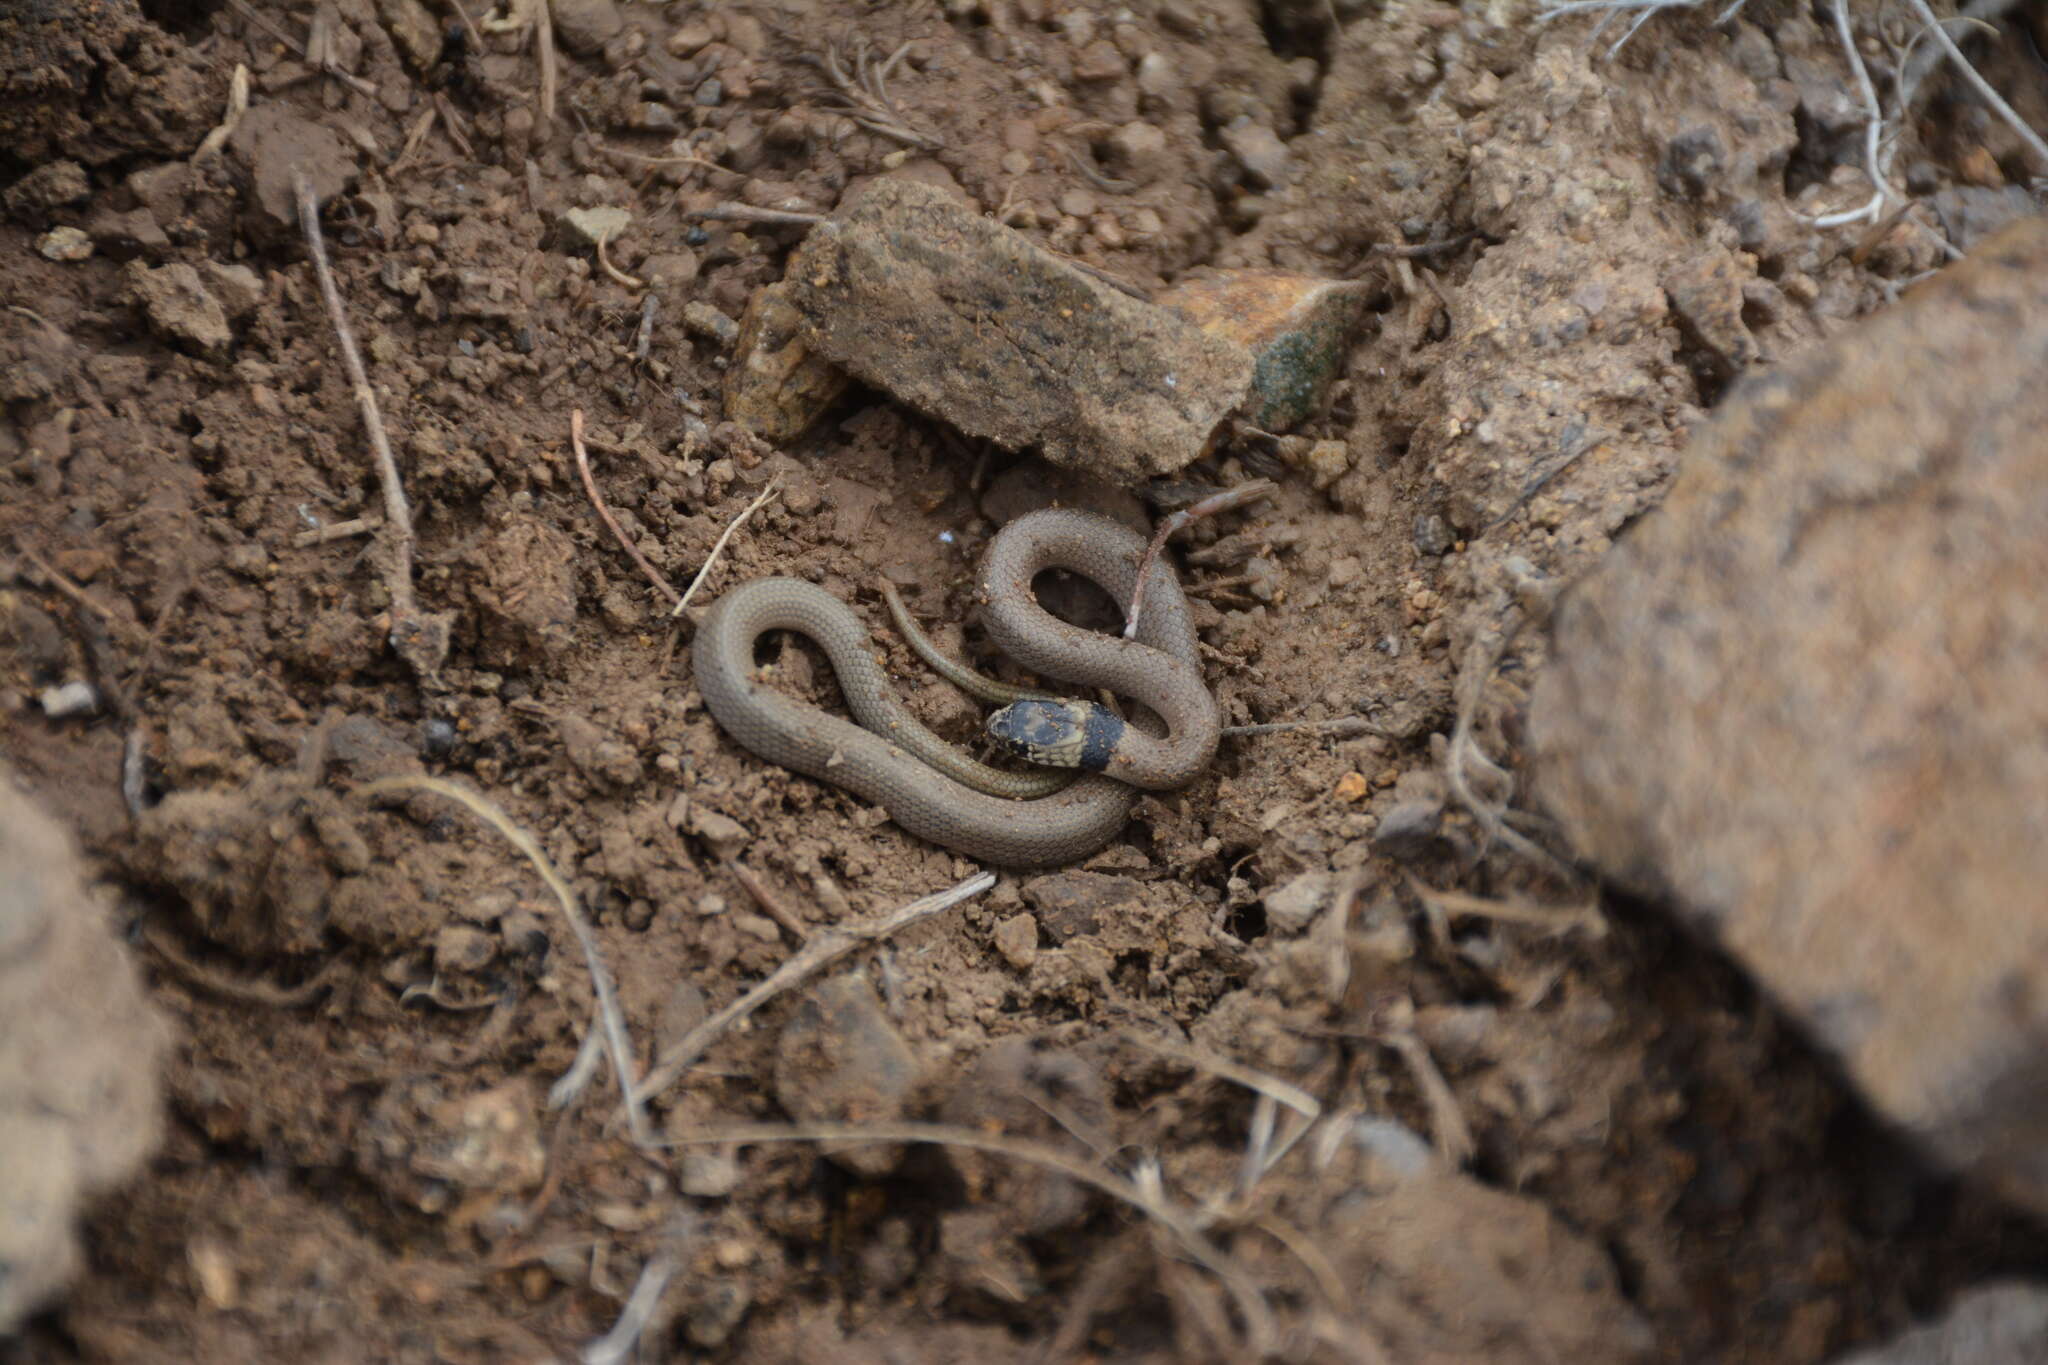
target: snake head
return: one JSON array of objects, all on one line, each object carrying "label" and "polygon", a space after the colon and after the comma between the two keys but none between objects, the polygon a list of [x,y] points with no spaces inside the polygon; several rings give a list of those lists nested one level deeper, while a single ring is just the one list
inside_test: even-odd
[{"label": "snake head", "polygon": [[986,732],[1002,749],[1040,766],[1105,771],[1124,735],[1125,722],[1106,708],[1091,702],[1033,698],[1014,702],[993,713],[986,722]]}]

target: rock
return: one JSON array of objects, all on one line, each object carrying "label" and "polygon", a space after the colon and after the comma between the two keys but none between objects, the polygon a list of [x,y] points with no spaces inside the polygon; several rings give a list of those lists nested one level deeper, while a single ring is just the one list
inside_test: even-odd
[{"label": "rock", "polygon": [[1038,926],[1034,917],[1026,912],[1001,919],[996,925],[993,937],[995,947],[1009,965],[1020,971],[1028,971],[1038,959]]},{"label": "rock", "polygon": [[1276,933],[1297,934],[1307,929],[1321,909],[1328,903],[1335,878],[1333,874],[1325,871],[1304,872],[1264,896],[1263,903],[1269,927]]},{"label": "rock", "polygon": [[2009,1282],[1977,1288],[1961,1296],[1938,1321],[1908,1331],[1883,1346],[1836,1358],[1832,1365],[2020,1365],[2048,1360],[2048,1287],[2029,1282]]},{"label": "rock", "polygon": [[161,1137],[158,1068],[170,1042],[167,1027],[147,1001],[103,909],[88,896],[84,868],[64,831],[22,795],[0,775],[0,969],[0,1222],[0,1338],[58,1295],[80,1262],[75,1223],[80,1202],[123,1183],[140,1168]]},{"label": "rock", "polygon": [[682,316],[685,331],[706,338],[722,348],[729,348],[737,342],[740,332],[739,325],[713,305],[699,300],[684,305]]},{"label": "rock", "polygon": [[1139,184],[1147,184],[1158,178],[1169,162],[1168,143],[1165,133],[1157,125],[1143,121],[1132,121],[1117,128],[1108,138],[1108,161],[1111,168],[1119,174]]},{"label": "rock", "polygon": [[1439,556],[1448,552],[1456,541],[1448,522],[1439,514],[1433,513],[1417,513],[1412,528],[1413,542],[1418,552],[1426,555]]},{"label": "rock", "polygon": [[804,318],[803,340],[826,359],[927,414],[1012,451],[1035,448],[1049,460],[1125,486],[1178,470],[1210,450],[1223,424],[1249,392],[1254,363],[1242,347],[1204,333],[1181,315],[1129,297],[939,190],[911,180],[888,176],[869,185],[848,209],[813,229],[788,266],[789,301]]},{"label": "rock", "polygon": [[293,179],[295,173],[303,173],[311,183],[316,201],[323,204],[346,187],[355,174],[355,155],[342,137],[327,127],[289,113],[281,103],[257,103],[245,113],[227,144],[253,185],[253,197],[260,212],[260,226],[269,235],[300,236]]},{"label": "rock", "polygon": [[224,359],[234,338],[222,305],[206,290],[195,268],[181,262],[153,268],[138,260],[127,263],[123,276],[131,300],[142,308],[152,328],[167,340],[215,360]]},{"label": "rock", "polygon": [[1702,199],[1723,173],[1726,162],[1726,150],[1718,133],[1711,126],[1697,125],[1683,130],[1668,141],[1658,169],[1659,185],[1667,194]]},{"label": "rock", "polygon": [[242,321],[252,315],[264,300],[265,288],[263,280],[249,266],[208,260],[200,266],[201,276],[212,294],[219,299],[231,320]]},{"label": "rock", "polygon": [[593,250],[600,242],[609,243],[618,239],[631,224],[632,216],[628,209],[615,206],[569,208],[561,214],[558,220],[572,249]]},{"label": "rock", "polygon": [[56,262],[73,263],[89,259],[94,249],[92,241],[84,231],[69,225],[51,229],[36,239],[36,249],[44,258]]},{"label": "rock", "polygon": [[2048,1112],[2029,1100],[2048,1079],[2048,749],[2023,738],[2048,732],[2041,659],[2048,656],[2048,419],[2048,219],[2014,225],[1874,318],[1734,393],[1695,438],[1670,493],[1561,604],[1529,722],[1537,788],[1576,845],[1614,879],[1663,900],[1739,960],[1845,1067],[1876,1108],[1952,1164],[1972,1171],[2038,1210],[2048,1210]]},{"label": "rock", "polygon": [[472,973],[488,965],[496,953],[497,945],[495,937],[471,924],[452,923],[442,927],[436,935],[433,952],[434,969],[439,975],[450,975]]},{"label": "rock", "polygon": [[1241,114],[1220,132],[1219,137],[1224,146],[1239,163],[1251,183],[1260,190],[1277,188],[1287,183],[1290,164],[1290,152],[1271,127]]},{"label": "rock", "polygon": [[2038,213],[2039,209],[2030,192],[2017,186],[1989,189],[1972,186],[1956,186],[1943,189],[1932,195],[1930,201],[1948,236],[1965,251],[1973,249],[1981,240],[2012,222]]},{"label": "rock", "polygon": [[842,395],[851,382],[847,374],[813,351],[802,338],[803,317],[789,301],[790,287],[785,281],[756,290],[741,321],[734,359],[724,382],[725,414],[770,444],[782,445],[802,434]]},{"label": "rock", "polygon": [[440,27],[420,0],[377,0],[377,12],[394,41],[415,71],[424,74],[440,63],[443,43]]},{"label": "rock", "polygon": [[553,0],[550,8],[556,33],[567,50],[579,56],[596,55],[605,44],[623,30],[625,21],[614,0]]},{"label": "rock", "polygon": [[75,680],[42,690],[36,698],[46,717],[57,719],[79,714],[90,714],[98,709],[100,701],[99,693],[92,683],[84,680]]},{"label": "rock", "polygon": [[1020,891],[1036,912],[1039,925],[1056,944],[1064,944],[1075,937],[1098,933],[1110,917],[1139,900],[1143,893],[1142,885],[1129,878],[1078,870],[1047,874],[1025,882]]},{"label": "rock", "polygon": [[1744,274],[1729,255],[1719,252],[1687,259],[1675,267],[1662,281],[1672,312],[1689,338],[1705,351],[1710,367],[1724,380],[1758,360],[1758,347],[1742,318]]},{"label": "rock", "polygon": [[169,240],[150,212],[143,207],[123,213],[108,210],[94,214],[87,225],[87,232],[98,250],[111,258],[124,261],[145,253],[155,253],[168,248]]},{"label": "rock", "polygon": [[1234,342],[1252,352],[1255,368],[1247,416],[1252,424],[1268,431],[1286,431],[1314,412],[1344,360],[1351,333],[1362,312],[1365,292],[1356,284],[1273,271],[1246,270],[1186,277],[1160,296],[1156,302],[1192,320],[1207,333]]},{"label": "rock", "polygon": [[37,226],[47,222],[53,211],[83,202],[91,193],[90,182],[83,168],[75,161],[59,159],[44,163],[9,185],[0,198],[9,216],[27,225]]},{"label": "rock", "polygon": [[[894,1028],[866,977],[856,972],[834,977],[810,991],[791,1015],[777,1041],[774,1084],[777,1101],[795,1120],[878,1124],[901,1119],[904,1100],[917,1080],[917,1060]],[[876,1143],[827,1143],[820,1150],[857,1174],[878,1178],[892,1170],[900,1157],[901,1145]]]},{"label": "rock", "polygon": [[534,1189],[546,1173],[546,1149],[540,1134],[538,1107],[527,1083],[517,1078],[485,1091],[448,1099],[432,1107],[410,1159],[411,1172],[428,1180],[444,1182],[464,1189],[507,1193]]}]

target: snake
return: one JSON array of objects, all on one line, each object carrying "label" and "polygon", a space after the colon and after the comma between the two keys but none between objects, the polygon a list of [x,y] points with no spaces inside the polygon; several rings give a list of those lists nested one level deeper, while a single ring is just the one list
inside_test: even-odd
[{"label": "snake", "polygon": [[[1106,708],[1000,684],[1009,703],[990,720],[991,733],[1004,747],[1033,761],[1082,771],[1080,776],[1050,794],[1045,773],[1009,773],[977,762],[922,726],[906,709],[875,657],[867,627],[846,602],[812,582],[784,576],[756,579],[729,590],[706,613],[691,648],[696,687],[716,724],[735,742],[766,761],[840,787],[878,805],[906,832],[977,861],[1020,870],[1079,862],[1108,844],[1128,822],[1140,790],[1171,790],[1191,782],[1212,760],[1220,737],[1220,713],[1203,677],[1192,615],[1177,578],[1162,556],[1148,569],[1143,615],[1131,640],[1084,629],[1054,617],[1033,596],[1032,581],[1044,569],[1065,569],[1093,582],[1128,612],[1146,540],[1118,521],[1080,509],[1056,508],[1027,513],[1006,524],[989,543],[975,585],[984,631],[1000,651],[1041,677],[1117,693],[1143,706],[1128,724]],[[775,629],[802,634],[826,653],[853,721],[795,699],[764,683],[754,662],[757,641]]]}]

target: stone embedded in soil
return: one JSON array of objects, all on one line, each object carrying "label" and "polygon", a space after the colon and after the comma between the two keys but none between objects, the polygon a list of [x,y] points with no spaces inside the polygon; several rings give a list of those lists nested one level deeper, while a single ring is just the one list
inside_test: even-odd
[{"label": "stone embedded in soil", "polygon": [[1350,335],[1362,313],[1365,292],[1358,284],[1272,271],[1235,271],[1184,279],[1158,298],[1157,303],[1182,314],[1208,332],[1249,349],[1256,365],[1247,415],[1252,424],[1266,431],[1286,431],[1313,413],[1342,365]]},{"label": "stone embedded in soil", "polygon": [[802,338],[803,317],[789,301],[791,286],[786,281],[757,289],[742,319],[733,362],[724,381],[725,415],[771,444],[784,444],[802,434],[843,394],[851,382],[848,374],[815,352]]},{"label": "stone embedded in soil", "polygon": [[[774,1084],[777,1101],[796,1120],[876,1124],[898,1120],[918,1074],[917,1061],[890,1021],[870,982],[857,972],[827,980],[807,994],[794,1011],[777,1039]],[[823,1153],[854,1172],[877,1178],[887,1174],[897,1163],[902,1149],[893,1143],[824,1144]]]},{"label": "stone embedded in soil", "polygon": [[1882,1346],[1836,1358],[1832,1365],[2007,1365],[2048,1360],[2048,1288],[2033,1282],[2007,1281],[1976,1288],[1960,1296],[1940,1319],[1910,1330]]},{"label": "stone embedded in soil", "polygon": [[346,187],[355,174],[355,155],[341,136],[326,126],[294,115],[281,104],[264,103],[253,106],[242,118],[228,144],[237,162],[252,183],[255,201],[262,214],[256,224],[267,234],[299,234],[293,174],[302,172],[312,184],[316,201],[323,204]]},{"label": "stone embedded in soil", "polygon": [[181,262],[153,268],[138,260],[129,262],[123,275],[130,298],[142,309],[152,329],[167,340],[212,359],[224,358],[233,342],[233,334],[221,304],[206,289],[196,269]]},{"label": "stone embedded in soil", "polygon": [[551,15],[556,33],[567,50],[581,56],[594,55],[612,38],[624,29],[625,20],[614,0],[553,0],[547,12]]},{"label": "stone embedded in soil", "polygon": [[421,0],[377,0],[377,11],[384,25],[415,71],[425,73],[439,63],[443,47],[441,29]]},{"label": "stone embedded in soil", "polygon": [[169,1043],[168,1029],[148,1002],[103,910],[87,892],[85,869],[61,828],[14,789],[5,771],[0,771],[0,970],[0,1336],[8,1333],[61,1290],[80,1264],[74,1226],[79,1202],[128,1179],[156,1145],[160,1134],[158,1063]]},{"label": "stone embedded in soil", "polygon": [[804,339],[824,358],[930,416],[1013,451],[1035,448],[1048,459],[1122,485],[1173,472],[1204,455],[1249,391],[1254,363],[1242,347],[1204,332],[1173,312],[1133,299],[929,185],[894,176],[873,182],[847,210],[815,227],[789,263],[790,302],[804,317]]},{"label": "stone embedded in soil", "polygon": [[1874,319],[1737,392],[1696,436],[1671,493],[1559,607],[1552,661],[1539,680],[1530,715],[1538,788],[1575,843],[1616,880],[1667,899],[1687,921],[1733,954],[1828,1048],[1880,1111],[1946,1158],[2042,1211],[2048,1207],[2048,1113],[2031,1100],[2048,1082],[2048,755],[2036,739],[2048,730],[2048,598],[2048,384],[2048,219],[2011,227]]}]

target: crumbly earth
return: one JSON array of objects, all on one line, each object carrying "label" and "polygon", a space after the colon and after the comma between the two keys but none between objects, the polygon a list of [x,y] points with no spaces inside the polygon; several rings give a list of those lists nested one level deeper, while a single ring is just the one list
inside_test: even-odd
[{"label": "crumbly earth", "polygon": [[[612,1328],[644,1265],[677,1267],[647,1318],[643,1359],[1245,1359],[1251,1342],[1289,1359],[1815,1361],[1891,1334],[1965,1285],[2048,1254],[2048,1237],[1902,1151],[1745,978],[1642,903],[1604,899],[1483,835],[1439,775],[1460,696],[1476,700],[1476,744],[1512,770],[1535,652],[1476,668],[1528,592],[1581,570],[1661,494],[1690,427],[1736,375],[1835,331],[2028,201],[2023,152],[1995,122],[1933,87],[1894,164],[1925,208],[1885,224],[1819,232],[1798,218],[1863,203],[1861,102],[1835,36],[1804,5],[1756,0],[1719,30],[1708,11],[1660,15],[1611,60],[1581,19],[1540,25],[1526,3],[985,0],[877,7],[846,0],[554,1],[554,40],[418,0],[232,5],[38,0],[0,23],[0,404],[0,752],[124,898],[157,1004],[176,1020],[166,1144],[147,1173],[89,1217],[82,1278],[12,1351],[19,1359],[562,1359]],[[728,422],[718,403],[732,327],[804,230],[701,211],[825,212],[883,173],[945,184],[1041,243],[1153,294],[1193,266],[1273,268],[1369,282],[1370,319],[1325,407],[1292,437],[1249,436],[1186,477],[1206,487],[1277,476],[1271,503],[1190,530],[1178,549],[1228,724],[1363,717],[1366,726],[1243,736],[1187,791],[1144,800],[1127,837],[1083,867],[996,888],[847,960],[871,985],[771,1000],[652,1103],[668,1138],[792,1115],[996,1125],[1144,1189],[1154,1162],[1180,1233],[1064,1173],[961,1150],[631,1145],[604,1073],[566,1110],[546,1104],[592,1019],[593,979],[545,887],[506,841],[439,796],[361,796],[380,776],[441,775],[496,800],[564,872],[586,911],[642,1063],[790,959],[803,933],[890,910],[972,871],[831,788],[766,767],[722,738],[692,689],[683,629],[592,511],[568,436],[581,412],[598,492],[655,570],[681,585],[771,478],[780,490],[735,536],[704,592],[765,573],[800,573],[855,602],[922,715],[964,739],[976,716],[889,632],[871,585],[887,574],[949,647],[978,658],[970,568],[1000,520],[1057,498],[1137,519],[1156,490],[1098,488],[961,438],[858,388],[809,433],[771,448]],[[293,173],[307,175],[412,505],[418,609],[450,621],[446,661],[391,649],[390,554],[345,524],[386,514],[351,388],[291,213]],[[835,705],[817,655],[791,644],[773,656],[789,687]],[[96,713],[48,716],[45,688],[91,682]],[[249,111],[203,148],[241,66]],[[2029,66],[1986,60],[2027,106]],[[1322,1120],[1289,1146],[1305,1095]]]}]

